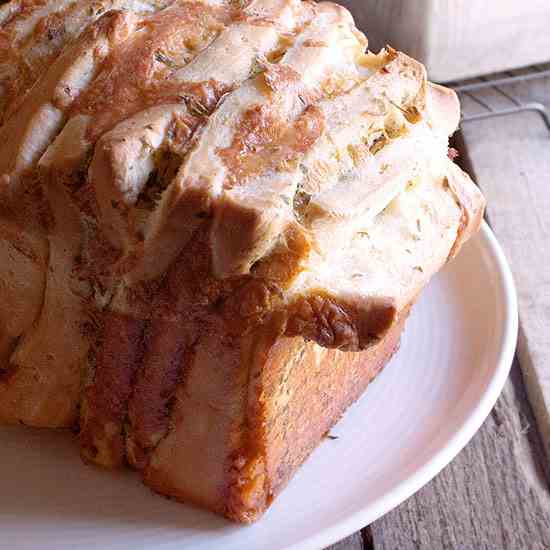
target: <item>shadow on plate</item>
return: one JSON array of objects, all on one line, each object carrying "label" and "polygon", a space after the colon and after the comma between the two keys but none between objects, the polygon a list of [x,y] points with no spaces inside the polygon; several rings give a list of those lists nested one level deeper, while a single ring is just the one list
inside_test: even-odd
[{"label": "shadow on plate", "polygon": [[140,528],[165,528],[184,529],[187,533],[217,530],[233,531],[239,527],[213,514],[160,497],[141,484],[137,473],[129,471],[104,471],[85,465],[80,461],[75,437],[68,431],[40,430],[16,427],[0,427],[0,516],[28,526],[30,521],[59,521],[90,525],[96,523],[103,528],[139,525]]}]

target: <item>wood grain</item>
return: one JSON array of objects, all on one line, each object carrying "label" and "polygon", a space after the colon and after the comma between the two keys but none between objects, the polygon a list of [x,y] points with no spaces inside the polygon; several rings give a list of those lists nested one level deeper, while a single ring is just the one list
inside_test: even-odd
[{"label": "wood grain", "polygon": [[516,363],[502,395],[491,414],[472,441],[451,464],[442,471],[435,479],[407,501],[371,526],[375,550],[430,550],[434,549],[489,550],[546,550],[550,545],[550,498],[542,459],[541,444],[524,391],[519,367]]},{"label": "wood grain", "polygon": [[357,532],[349,537],[327,548],[326,550],[370,550],[370,548],[365,546],[361,532]]},{"label": "wood grain", "polygon": [[[518,352],[529,398],[535,413],[548,456],[550,458],[550,157],[550,132],[536,113],[524,113],[467,124],[464,128],[464,136],[475,173],[488,201],[488,214],[490,222],[511,264],[518,291],[520,318]],[[550,99],[550,78],[537,83],[523,84],[504,90],[527,100]],[[475,96],[488,104],[509,108],[511,102],[504,95],[491,89]],[[482,109],[470,98],[466,97],[463,102],[465,112]]]}]

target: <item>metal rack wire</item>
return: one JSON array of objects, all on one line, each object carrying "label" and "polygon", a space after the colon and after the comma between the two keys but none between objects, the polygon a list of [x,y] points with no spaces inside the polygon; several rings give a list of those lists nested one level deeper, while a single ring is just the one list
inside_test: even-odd
[{"label": "metal rack wire", "polygon": [[[475,114],[465,114],[462,118],[462,123],[467,123],[495,117],[509,115],[529,111],[538,113],[550,132],[550,114],[546,105],[539,101],[524,101],[509,91],[509,86],[523,82],[550,78],[550,65],[536,65],[520,71],[521,75],[510,72],[502,73],[493,77],[482,77],[473,82],[450,84],[457,93],[467,96],[484,110]],[[505,98],[507,105],[496,107],[482,92],[490,88],[497,92],[501,98]]]}]

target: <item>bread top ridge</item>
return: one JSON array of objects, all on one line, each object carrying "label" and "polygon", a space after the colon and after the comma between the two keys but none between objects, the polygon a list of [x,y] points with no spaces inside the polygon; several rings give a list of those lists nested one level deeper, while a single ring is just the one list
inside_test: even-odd
[{"label": "bread top ridge", "polygon": [[[314,3],[297,0],[204,0],[25,1],[12,1],[0,8],[0,179],[0,218],[7,227],[16,227],[35,244],[41,267],[46,246],[49,268],[36,268],[47,299],[33,297],[28,307],[0,329],[6,364],[26,362],[21,348],[38,350],[47,336],[36,329],[50,304],[62,303],[73,323],[62,333],[80,343],[69,352],[84,359],[89,344],[81,326],[92,324],[98,312],[109,310],[138,318],[165,315],[166,307],[151,308],[151,299],[185,248],[200,236],[203,276],[221,289],[210,299],[234,331],[243,333],[277,315],[283,320],[285,334],[309,338],[324,346],[356,352],[380,340],[436,271],[480,225],[485,201],[471,180],[447,158],[448,138],[458,125],[460,105],[454,92],[428,82],[422,64],[388,47],[377,54],[366,52],[367,41],[346,9],[329,2]],[[21,273],[25,272],[28,256],[21,257]]]}]

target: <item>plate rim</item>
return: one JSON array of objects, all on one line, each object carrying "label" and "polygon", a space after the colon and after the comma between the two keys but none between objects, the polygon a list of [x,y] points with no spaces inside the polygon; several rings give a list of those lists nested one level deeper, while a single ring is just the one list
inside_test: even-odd
[{"label": "plate rim", "polygon": [[405,501],[428,483],[456,458],[462,449],[470,442],[490,413],[503,389],[511,369],[516,349],[519,319],[517,293],[511,269],[501,246],[487,222],[483,219],[479,233],[474,237],[482,239],[483,247],[490,252],[496,264],[501,290],[504,300],[503,336],[498,353],[498,359],[486,390],[455,433],[446,444],[412,475],[402,481],[386,494],[342,520],[328,526],[294,544],[285,547],[285,550],[316,550],[335,543],[349,536],[375,521]]},{"label": "plate rim", "polygon": [[[367,493],[361,495],[355,506],[339,518],[330,516],[317,524],[310,534],[294,536],[292,542],[282,543],[277,547],[288,550],[306,550],[323,548],[340,540],[368,525],[406,500],[435,477],[444,467],[448,465],[473,437],[489,414],[501,393],[508,376],[514,356],[518,329],[518,312],[517,295],[512,274],[504,253],[497,240],[487,223],[483,222],[480,231],[472,240],[476,239],[474,255],[470,264],[485,266],[486,278],[479,279],[490,281],[497,299],[495,303],[499,311],[498,322],[491,326],[497,327],[495,335],[501,336],[490,339],[494,342],[494,360],[486,363],[488,374],[481,393],[472,401],[454,431],[442,441],[441,446],[403,479],[374,499],[369,499]],[[169,547],[173,546],[166,542],[159,545]],[[269,521],[268,517],[261,521]],[[0,548],[4,547],[0,542]]]}]

